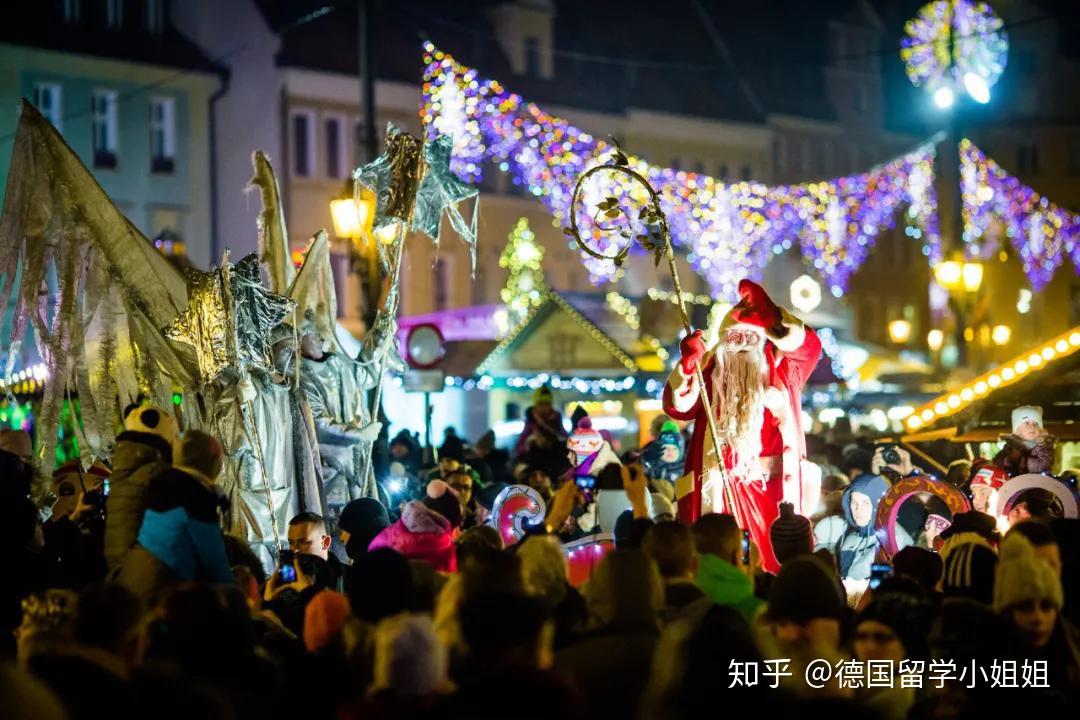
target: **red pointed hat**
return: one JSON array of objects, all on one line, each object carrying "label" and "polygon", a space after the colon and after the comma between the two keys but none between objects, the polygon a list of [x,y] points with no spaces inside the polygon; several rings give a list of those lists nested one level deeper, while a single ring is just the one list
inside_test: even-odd
[{"label": "red pointed hat", "polygon": [[719,329],[721,333],[740,325],[759,329],[775,327],[781,323],[782,317],[780,308],[773,302],[764,289],[758,284],[748,279],[742,279],[738,287],[739,301],[727,314],[723,320]]}]

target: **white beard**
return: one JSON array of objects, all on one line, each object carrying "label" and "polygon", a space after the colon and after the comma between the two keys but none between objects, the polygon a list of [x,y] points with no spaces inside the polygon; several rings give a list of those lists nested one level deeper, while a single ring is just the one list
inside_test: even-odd
[{"label": "white beard", "polygon": [[734,352],[726,350],[717,354],[718,361],[713,376],[717,428],[721,441],[727,444],[732,450],[734,465],[731,469],[735,479],[750,480],[761,478],[762,474],[759,458],[761,453],[761,429],[764,421],[765,393],[767,382],[767,365],[763,349],[755,348]]}]

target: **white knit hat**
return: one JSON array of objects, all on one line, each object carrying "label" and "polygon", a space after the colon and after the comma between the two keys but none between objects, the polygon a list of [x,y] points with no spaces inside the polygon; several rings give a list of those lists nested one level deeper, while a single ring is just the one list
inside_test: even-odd
[{"label": "white knit hat", "polygon": [[995,612],[1001,612],[1010,607],[1026,601],[1048,599],[1060,610],[1064,604],[1064,594],[1061,582],[1055,570],[1045,561],[1035,554],[1034,547],[1028,539],[1017,532],[1010,532],[1001,545],[999,560],[996,571],[993,604]]},{"label": "white knit hat", "polygon": [[1014,433],[1021,423],[1030,420],[1042,427],[1043,423],[1043,412],[1041,407],[1033,406],[1021,406],[1016,408],[1012,412],[1012,428]]}]

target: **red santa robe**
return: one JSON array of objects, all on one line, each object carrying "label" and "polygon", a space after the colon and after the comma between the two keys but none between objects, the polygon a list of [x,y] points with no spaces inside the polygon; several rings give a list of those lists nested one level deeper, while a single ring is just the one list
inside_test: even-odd
[{"label": "red santa robe", "polygon": [[[760,552],[763,569],[774,574],[780,570],[771,546],[769,528],[779,513],[779,502],[791,502],[798,513],[809,516],[817,505],[820,489],[820,470],[805,463],[805,439],[801,424],[801,393],[821,354],[821,343],[815,332],[784,311],[784,324],[789,330],[785,338],[765,340],[764,355],[769,370],[761,435],[761,457],[774,458],[771,475],[764,484],[756,480],[735,477],[733,471],[736,465],[731,448],[725,446],[723,456],[735,508],[712,506],[712,512],[727,512],[734,515],[742,528],[747,529]],[[664,411],[675,420],[694,421],[694,429],[686,457],[685,471],[693,474],[693,490],[678,499],[679,520],[692,524],[702,513],[702,489],[712,463],[703,463],[703,455],[708,447],[711,455],[712,441],[696,378],[684,375],[678,362],[669,379],[663,395]],[[713,390],[713,376],[716,366],[715,350],[710,350],[701,361],[703,375],[715,414],[719,401]]]}]

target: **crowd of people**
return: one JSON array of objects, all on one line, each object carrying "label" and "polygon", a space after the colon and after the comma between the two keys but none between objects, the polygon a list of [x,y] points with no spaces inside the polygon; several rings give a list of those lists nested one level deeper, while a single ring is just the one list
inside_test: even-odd
[{"label": "crowd of people", "polygon": [[[780,572],[763,573],[756,548],[731,514],[706,513],[692,524],[676,521],[674,485],[684,460],[685,429],[661,417],[642,451],[625,451],[580,411],[566,424],[543,388],[526,414],[524,431],[511,448],[501,449],[490,431],[469,445],[451,431],[429,463],[408,431],[390,439],[384,503],[372,497],[351,501],[333,524],[312,511],[292,517],[275,567],[265,567],[244,541],[220,530],[222,446],[212,435],[194,429],[181,433],[167,412],[147,406],[129,411],[110,466],[73,463],[59,467],[48,484],[35,479],[29,438],[8,431],[0,441],[3,528],[16,555],[3,586],[4,662],[0,663],[0,716],[7,718],[341,718],[688,718],[727,712],[848,714],[858,718],[988,718],[1010,711],[1075,713],[1080,695],[1078,520],[1062,518],[1052,503],[1030,495],[1006,529],[978,509],[949,518],[947,528],[884,558],[872,518],[889,485],[915,468],[897,449],[856,442],[844,447],[808,437],[808,451],[824,472],[818,513],[807,519],[786,503],[768,530]],[[512,484],[528,485],[544,502],[546,512],[508,543],[496,499]],[[615,542],[581,587],[569,583],[566,542],[610,532]],[[946,479],[972,498],[981,494],[983,462],[954,468]],[[1022,437],[1002,463],[1027,464],[1033,444]],[[850,579],[867,581],[852,594]]]}]

